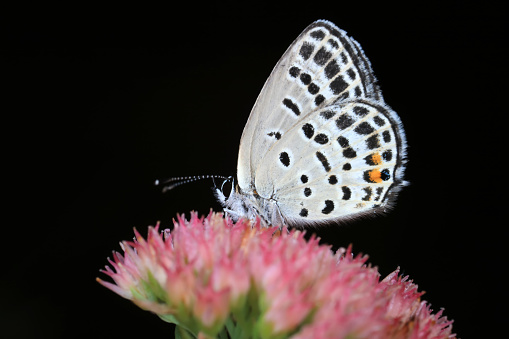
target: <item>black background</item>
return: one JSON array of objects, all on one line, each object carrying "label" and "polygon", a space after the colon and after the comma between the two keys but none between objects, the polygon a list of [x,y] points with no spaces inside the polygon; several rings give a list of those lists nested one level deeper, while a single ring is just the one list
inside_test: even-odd
[{"label": "black background", "polygon": [[386,100],[400,116],[407,132],[409,161],[406,178],[412,183],[401,193],[395,210],[385,217],[359,220],[347,225],[314,230],[324,241],[337,247],[353,244],[354,252],[365,252],[384,277],[398,266],[417,283],[436,312],[443,306],[448,317],[455,320],[454,331],[462,338],[496,336],[507,317],[506,259],[507,221],[502,221],[507,187],[506,159],[507,93],[507,38],[503,29],[505,18],[503,10],[484,3],[482,7],[457,1],[438,4],[427,2],[402,5],[332,2],[277,4],[179,4],[169,8],[32,8],[2,13],[2,82],[4,197],[0,319],[3,338],[64,338],[82,335],[97,338],[171,337],[174,328],[94,282],[118,241],[132,238],[134,225],[145,235],[147,226],[159,221],[168,228],[177,213],[220,211],[207,181],[193,183],[163,195],[152,184],[155,178],[208,174],[234,175],[241,132],[259,92],[279,57],[307,25],[318,19],[329,19],[360,42],[373,67]]}]

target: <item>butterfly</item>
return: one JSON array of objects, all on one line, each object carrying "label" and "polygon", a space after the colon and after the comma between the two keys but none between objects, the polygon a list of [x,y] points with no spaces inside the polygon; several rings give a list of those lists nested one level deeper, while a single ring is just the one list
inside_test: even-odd
[{"label": "butterfly", "polygon": [[406,138],[400,118],[384,101],[369,61],[358,43],[328,20],[318,20],[307,27],[290,46],[273,69],[254,105],[241,137],[237,168],[237,181],[228,195],[223,189],[225,183],[234,179],[224,178],[223,187],[215,189],[215,195],[224,208],[225,213],[234,221],[244,217],[255,221],[258,217],[265,226],[291,226],[302,227],[339,222],[366,215],[386,212],[394,203],[397,194],[407,183],[403,178],[406,160]]}]

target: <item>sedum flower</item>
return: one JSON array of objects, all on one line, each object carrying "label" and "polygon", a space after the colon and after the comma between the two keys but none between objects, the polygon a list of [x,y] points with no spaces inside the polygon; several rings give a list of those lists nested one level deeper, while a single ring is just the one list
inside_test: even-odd
[{"label": "sedum flower", "polygon": [[113,283],[98,279],[101,284],[146,310],[153,312],[166,321],[176,323],[178,335],[182,338],[427,338],[452,338],[452,322],[442,315],[442,310],[434,315],[427,302],[419,300],[422,294],[408,277],[401,277],[398,269],[382,280],[376,268],[366,265],[367,256],[353,256],[350,249],[341,249],[335,254],[326,246],[320,245],[316,237],[306,241],[303,232],[285,229],[278,231],[242,220],[234,224],[215,213],[201,219],[193,212],[189,221],[179,216],[173,230],[159,231],[159,225],[149,228],[146,241],[135,229],[135,240],[121,242],[123,253],[113,252],[113,258],[102,272],[112,279]]}]

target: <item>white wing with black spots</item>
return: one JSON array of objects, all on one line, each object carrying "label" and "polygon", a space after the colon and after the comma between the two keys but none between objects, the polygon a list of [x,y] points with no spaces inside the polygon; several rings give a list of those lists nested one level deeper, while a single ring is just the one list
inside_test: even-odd
[{"label": "white wing with black spots", "polygon": [[240,188],[245,192],[252,192],[258,166],[269,148],[278,140],[276,133],[281,136],[297,122],[318,109],[336,102],[356,98],[381,100],[381,95],[376,83],[370,64],[357,42],[347,36],[345,32],[339,29],[332,23],[320,20],[307,27],[304,31],[291,45],[277,64],[265,84],[256,102],[245,127],[241,140],[237,175]]},{"label": "white wing with black spots", "polygon": [[256,192],[262,197],[269,197],[277,202],[278,208],[289,224],[297,225],[327,222],[354,217],[362,214],[371,213],[374,209],[383,211],[390,206],[399,187],[403,184],[403,151],[401,146],[399,121],[394,120],[391,110],[386,106],[366,100],[357,100],[331,105],[319,110],[296,124],[268,151],[259,167],[255,181]]},{"label": "white wing with black spots", "polygon": [[259,217],[268,225],[308,225],[348,219],[375,211],[383,211],[391,205],[396,194],[406,183],[403,179],[406,146],[405,135],[398,115],[385,104],[369,62],[359,44],[330,22],[321,20],[310,25],[291,45],[277,64],[265,84],[250,115],[241,139],[238,163],[238,188],[224,203],[226,211],[235,219],[242,217],[254,218]]}]

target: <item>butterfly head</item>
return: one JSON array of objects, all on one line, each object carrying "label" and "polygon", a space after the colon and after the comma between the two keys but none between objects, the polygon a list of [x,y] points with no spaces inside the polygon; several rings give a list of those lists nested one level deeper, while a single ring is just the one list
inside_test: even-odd
[{"label": "butterfly head", "polygon": [[241,193],[238,185],[236,185],[234,177],[230,176],[223,181],[220,188],[215,185],[214,192],[217,199],[223,207],[224,212],[228,215],[233,222],[237,222],[241,218],[245,218],[254,219],[256,215],[255,214],[256,208],[254,208],[255,201],[249,201],[250,199],[246,195]]},{"label": "butterfly head", "polygon": [[222,183],[220,188],[218,188],[214,181],[214,193],[219,202],[224,206],[226,205],[226,202],[229,198],[234,192],[235,188],[235,182],[234,177],[230,176],[226,178],[225,178]]},{"label": "butterfly head", "polygon": [[222,205],[225,213],[234,223],[242,218],[257,222],[258,219],[262,225],[266,227],[277,225],[282,226],[286,224],[275,199],[265,199],[258,195],[256,191],[250,192],[243,191],[239,185],[235,183],[234,177],[229,177],[222,183],[221,188],[215,187],[215,196]]}]

